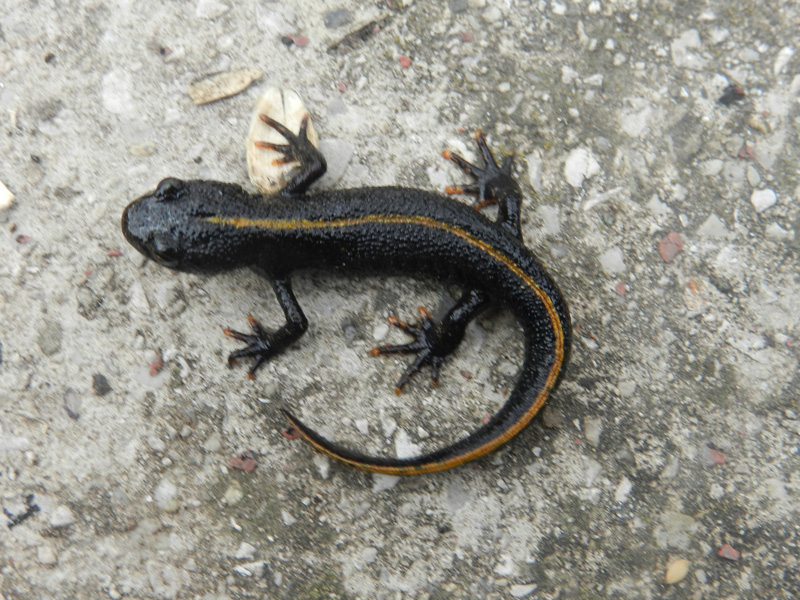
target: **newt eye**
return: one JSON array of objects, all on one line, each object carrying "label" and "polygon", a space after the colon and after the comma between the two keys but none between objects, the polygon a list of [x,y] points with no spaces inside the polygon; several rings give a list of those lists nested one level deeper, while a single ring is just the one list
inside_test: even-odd
[{"label": "newt eye", "polygon": [[164,178],[158,185],[154,193],[155,198],[159,202],[165,202],[176,199],[184,183],[182,180],[175,178]]},{"label": "newt eye", "polygon": [[160,236],[155,236],[151,241],[151,251],[152,258],[162,265],[168,267],[174,267],[178,265],[180,261],[179,253],[173,245],[171,239],[164,239]]}]

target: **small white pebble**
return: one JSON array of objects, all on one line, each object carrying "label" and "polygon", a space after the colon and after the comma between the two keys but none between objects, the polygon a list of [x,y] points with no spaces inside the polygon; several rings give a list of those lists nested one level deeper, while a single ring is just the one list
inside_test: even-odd
[{"label": "small white pebble", "polygon": [[373,547],[369,547],[364,549],[362,553],[362,558],[365,564],[370,564],[374,563],[377,557],[378,552],[377,548]]},{"label": "small white pebble", "polygon": [[618,247],[613,247],[601,254],[599,259],[602,270],[608,275],[615,275],[626,271],[626,267],[621,249]]},{"label": "small white pebble", "polygon": [[238,549],[235,551],[234,557],[239,560],[251,560],[254,558],[256,549],[254,546],[246,542],[242,542]]},{"label": "small white pebble", "polygon": [[321,478],[324,480],[328,479],[330,471],[330,461],[327,457],[322,455],[317,454],[313,457],[313,461],[319,473]]},{"label": "small white pebble", "polygon": [[482,13],[482,17],[485,22],[490,23],[494,23],[502,19],[503,15],[499,8],[495,6],[490,6]]},{"label": "small white pebble", "polygon": [[524,585],[519,584],[510,586],[510,593],[512,597],[517,598],[523,598],[528,596],[536,590],[538,584],[526,584]]},{"label": "small white pebble", "polygon": [[569,154],[564,165],[564,176],[568,183],[574,188],[580,188],[585,180],[601,172],[600,166],[589,149],[583,147],[579,147],[572,150]]},{"label": "small white pebble", "polygon": [[627,501],[630,492],[633,486],[632,482],[623,476],[615,492],[615,501],[618,503],[623,503]]},{"label": "small white pebble", "polygon": [[76,519],[71,510],[65,505],[58,505],[53,512],[49,520],[50,525],[55,528],[63,528],[75,523]]},{"label": "small white pebble", "polygon": [[167,479],[163,479],[155,489],[154,496],[157,506],[163,511],[168,513],[175,512],[179,509],[180,505],[178,498],[178,489],[176,485]]},{"label": "small white pebble", "polygon": [[752,193],[750,200],[756,211],[756,212],[760,213],[776,204],[777,200],[775,192],[770,189],[765,189],[763,190],[757,190]]},{"label": "small white pebble", "polygon": [[53,565],[57,563],[57,557],[55,552],[52,546],[46,544],[41,546],[37,547],[37,559],[40,564],[45,565]]},{"label": "small white pebble", "polygon": [[495,566],[494,571],[498,576],[508,577],[514,573],[514,563],[512,558],[508,555],[502,555],[500,558],[500,562]]}]

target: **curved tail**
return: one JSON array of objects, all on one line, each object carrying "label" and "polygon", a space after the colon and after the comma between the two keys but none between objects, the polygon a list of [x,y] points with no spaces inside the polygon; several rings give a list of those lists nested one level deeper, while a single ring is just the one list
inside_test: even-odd
[{"label": "curved tail", "polygon": [[490,421],[469,435],[454,443],[443,448],[420,456],[408,458],[373,457],[346,449],[328,440],[302,422],[288,411],[283,410],[291,425],[315,450],[337,461],[365,471],[400,476],[424,474],[448,469],[482,457],[509,441],[525,427],[542,407],[549,395],[557,385],[568,357],[569,345],[562,342],[560,350],[551,354],[543,361],[541,354],[533,353],[527,348],[520,379],[506,402]]}]

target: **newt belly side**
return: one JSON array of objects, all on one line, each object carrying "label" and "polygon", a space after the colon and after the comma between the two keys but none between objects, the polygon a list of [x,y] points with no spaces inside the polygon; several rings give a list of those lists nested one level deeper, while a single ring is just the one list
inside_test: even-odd
[{"label": "newt belly side", "polygon": [[[373,348],[373,354],[410,353],[416,357],[397,385],[397,392],[424,366],[430,366],[436,383],[444,359],[460,344],[467,324],[494,301],[509,307],[524,330],[525,352],[520,378],[503,407],[485,424],[466,437],[439,450],[411,458],[371,457],[343,448],[326,439],[285,410],[291,425],[318,451],[338,461],[363,470],[396,475],[412,475],[442,470],[479,458],[510,440],[530,422],[560,381],[570,354],[571,328],[568,308],[557,286],[536,257],[523,245],[520,227],[521,190],[511,174],[511,156],[498,167],[481,134],[475,136],[485,164],[480,168],[451,153],[444,153],[476,182],[447,192],[475,194],[479,202],[475,209],[444,195],[412,188],[382,187],[307,192],[309,186],[326,171],[325,158],[307,141],[305,119],[297,135],[266,116],[261,118],[285,137],[287,145],[268,145],[300,165],[285,188],[273,196],[252,195],[236,185],[212,181],[164,179],[153,192],[132,202],[122,214],[122,231],[129,242],[144,255],[165,266],[182,271],[213,273],[244,266],[253,267],[270,278],[287,323],[276,331],[267,331],[251,318],[252,333],[224,332],[247,345],[229,356],[229,362],[252,357],[251,378],[261,364],[287,347],[307,330],[307,320],[292,291],[290,275],[298,269],[340,269],[362,272],[408,273],[452,281],[462,286],[462,295],[441,321],[435,321],[421,308],[419,323],[414,325],[393,318],[389,321],[413,337],[410,343]],[[498,218],[493,222],[477,210],[488,204],[498,205]]]}]

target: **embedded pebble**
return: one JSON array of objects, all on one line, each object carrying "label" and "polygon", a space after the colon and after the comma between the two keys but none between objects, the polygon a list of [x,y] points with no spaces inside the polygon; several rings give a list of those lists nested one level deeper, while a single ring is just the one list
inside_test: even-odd
[{"label": "embedded pebble", "polygon": [[524,598],[528,596],[534,592],[537,588],[537,584],[517,584],[510,586],[509,590],[512,597],[517,598]]},{"label": "embedded pebble", "polygon": [[132,89],[131,74],[118,68],[105,74],[102,81],[101,96],[103,105],[105,109],[114,114],[123,114],[133,112]]},{"label": "embedded pebble", "polygon": [[775,192],[770,189],[765,189],[763,190],[757,190],[753,192],[750,199],[751,203],[757,212],[760,213],[776,204],[777,200]]},{"label": "embedded pebble", "polygon": [[396,433],[395,438],[395,445],[396,453],[398,458],[407,458],[419,455],[420,453],[420,447],[412,442],[408,434],[405,430],[399,428]]},{"label": "embedded pebble", "polygon": [[503,18],[503,14],[499,8],[493,5],[489,7],[482,13],[482,17],[484,21],[491,24],[496,22]]},{"label": "embedded pebble", "polygon": [[756,187],[761,181],[761,177],[756,168],[751,164],[746,168],[746,174],[748,182],[751,186]]},{"label": "embedded pebble", "polygon": [[527,174],[529,183],[534,190],[541,190],[542,173],[544,162],[540,153],[535,152],[525,156],[524,161],[528,166],[528,170]]},{"label": "embedded pebble", "polygon": [[565,162],[564,169],[564,176],[568,183],[574,188],[580,188],[585,180],[590,178],[600,172],[600,165],[594,157],[589,149],[582,147],[572,149]]},{"label": "embedded pebble", "polygon": [[607,275],[614,275],[626,271],[626,267],[621,249],[617,247],[612,247],[599,256],[601,267]]},{"label": "embedded pebble", "polygon": [[254,561],[256,562],[245,563],[237,566],[232,569],[237,574],[243,577],[254,577],[258,579],[263,577],[266,564],[262,561]]},{"label": "embedded pebble", "polygon": [[44,545],[37,547],[37,560],[40,564],[47,565],[52,565],[57,563],[57,556],[52,546],[48,545]]},{"label": "embedded pebble", "polygon": [[502,555],[500,558],[500,562],[495,566],[494,571],[497,575],[508,577],[514,573],[514,563],[512,557],[508,555]]},{"label": "embedded pebble", "polygon": [[169,513],[175,512],[180,508],[180,504],[178,500],[178,489],[176,485],[167,479],[162,479],[162,480],[155,489],[154,496],[157,506],[163,511]]},{"label": "embedded pebble", "polygon": [[658,246],[659,252],[663,260],[668,263],[672,261],[683,249],[683,242],[681,236],[676,232],[670,232],[659,242]]},{"label": "embedded pebble", "polygon": [[783,228],[777,223],[774,222],[766,227],[765,233],[768,238],[778,241],[787,241],[794,238],[794,232]]},{"label": "embedded pebble", "polygon": [[773,68],[773,72],[775,76],[780,75],[785,69],[795,52],[795,50],[791,47],[788,46],[781,49],[777,54]]},{"label": "embedded pebble", "polygon": [[323,22],[326,27],[330,29],[341,27],[350,23],[353,19],[351,12],[345,8],[332,10],[324,15]]},{"label": "embedded pebble", "polygon": [[50,517],[49,522],[50,525],[55,528],[63,528],[75,523],[76,519],[70,508],[65,505],[60,505],[54,509],[54,510]]},{"label": "embedded pebble", "polygon": [[[248,174],[253,185],[263,194],[272,194],[280,190],[287,184],[298,165],[297,161],[279,162],[284,158],[282,153],[272,149],[259,147],[259,142],[283,145],[288,143],[281,134],[260,119],[260,115],[265,115],[287,127],[294,134],[298,134],[303,118],[309,113],[300,95],[292,89],[271,86],[258,98],[252,118],[246,144]],[[307,128],[307,137],[314,147],[319,147],[319,137],[310,119]],[[327,152],[327,156],[333,158],[338,156],[338,152]]]},{"label": "embedded pebble", "polygon": [[330,460],[325,456],[316,453],[312,459],[319,473],[321,478],[324,480],[328,479],[330,472]]},{"label": "embedded pebble", "polygon": [[234,557],[239,560],[252,560],[255,554],[256,548],[252,545],[246,542],[242,542],[239,547],[235,552]]},{"label": "embedded pebble", "polygon": [[213,75],[196,80],[189,85],[188,93],[194,104],[201,105],[238,94],[246,89],[255,81],[263,76],[261,69],[253,67],[245,67],[238,69]]},{"label": "embedded pebble", "polygon": [[689,29],[671,42],[671,54],[673,62],[676,66],[694,69],[699,69],[705,64],[705,60],[692,50],[697,50],[702,48],[702,43],[698,29]]},{"label": "embedded pebble", "polygon": [[213,432],[201,445],[204,450],[209,453],[214,453],[220,451],[222,444],[221,435],[217,432]]},{"label": "embedded pebble", "polygon": [[667,569],[665,575],[665,581],[669,584],[676,584],[683,580],[687,575],[689,567],[689,562],[685,559],[679,559],[671,563]]},{"label": "embedded pebble", "polygon": [[373,481],[372,492],[376,493],[388,490],[394,487],[400,481],[401,477],[376,473],[373,476]]},{"label": "embedded pebble", "polygon": [[290,526],[294,524],[298,520],[288,511],[282,508],[281,512],[282,520],[285,526]]},{"label": "embedded pebble", "polygon": [[210,19],[215,19],[227,12],[231,8],[227,5],[222,3],[217,0],[199,0],[195,10],[195,16],[199,18]]},{"label": "embedded pebble", "polygon": [[738,561],[740,557],[740,553],[734,548],[728,544],[723,544],[718,551],[718,556],[733,561]]},{"label": "embedded pebble", "polygon": [[724,166],[724,162],[720,159],[711,159],[704,161],[701,165],[701,169],[704,175],[710,176],[714,175],[718,175],[722,170]]},{"label": "embedded pebble", "polygon": [[9,209],[13,203],[15,199],[14,194],[0,181],[0,211],[3,211]]},{"label": "embedded pebble", "polygon": [[50,320],[45,322],[44,326],[40,329],[37,338],[37,344],[42,352],[47,356],[51,356],[56,353],[61,349],[63,334],[63,329],[60,322]]},{"label": "embedded pebble", "polygon": [[710,238],[723,238],[729,236],[730,232],[726,227],[722,220],[715,214],[711,213],[709,216],[697,230],[698,235]]},{"label": "embedded pebble", "polygon": [[633,487],[632,482],[628,478],[623,476],[615,492],[615,501],[618,503],[626,503],[629,494]]},{"label": "embedded pebble", "polygon": [[225,491],[221,500],[225,504],[231,506],[237,504],[244,497],[244,493],[242,489],[241,485],[238,481],[234,480]]},{"label": "embedded pebble", "polygon": [[584,420],[584,432],[586,440],[591,446],[596,447],[599,445],[600,437],[603,428],[602,425],[602,419],[598,417],[586,417]]},{"label": "embedded pebble", "polygon": [[560,213],[557,207],[546,205],[538,205],[536,212],[537,216],[542,220],[542,231],[547,235],[558,236],[561,232]]},{"label": "embedded pebble", "polygon": [[154,560],[149,560],[146,564],[146,568],[148,581],[156,597],[168,599],[173,599],[177,597],[184,582],[184,571],[177,568],[172,565]]},{"label": "embedded pebble", "polygon": [[363,550],[362,554],[362,558],[365,564],[370,564],[374,563],[377,557],[378,552],[377,548],[373,547],[368,547]]},{"label": "embedded pebble", "polygon": [[653,215],[660,218],[671,215],[673,211],[670,206],[659,199],[657,194],[653,194],[649,201],[645,205]]}]

